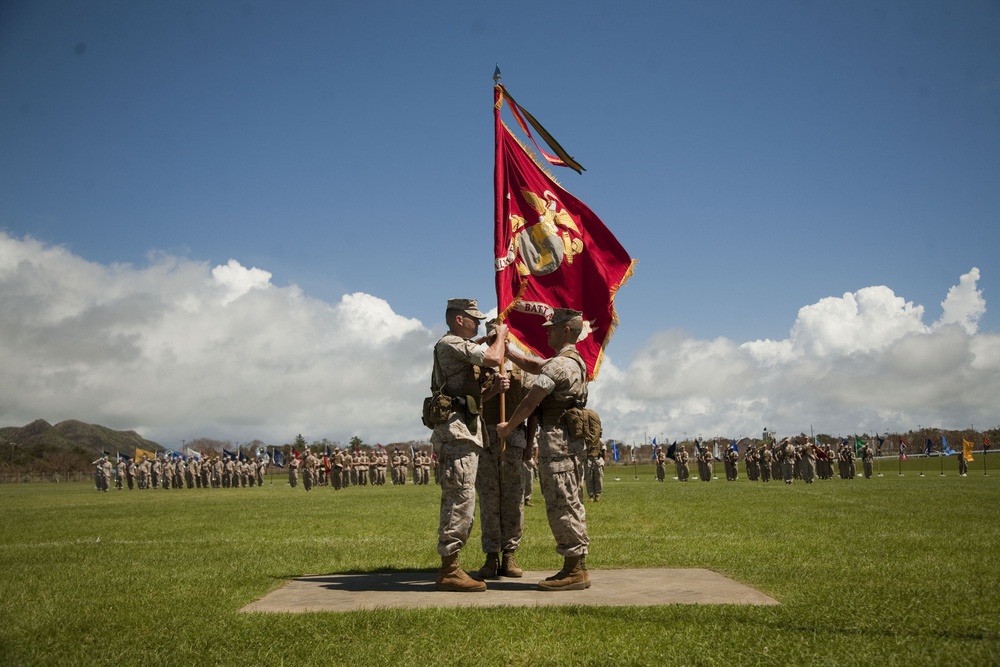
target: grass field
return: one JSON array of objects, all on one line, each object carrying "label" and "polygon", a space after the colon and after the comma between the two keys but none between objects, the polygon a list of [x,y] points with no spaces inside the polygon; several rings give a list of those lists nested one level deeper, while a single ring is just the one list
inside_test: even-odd
[{"label": "grass field", "polygon": [[[652,664],[685,665],[1000,665],[1000,469],[985,476],[978,457],[966,479],[957,477],[952,458],[941,478],[936,460],[925,462],[923,479],[912,459],[899,477],[895,462],[882,464],[883,478],[798,484],[654,481],[652,467],[609,469],[602,503],[587,505],[592,569],[638,567],[705,567],[748,584],[781,601],[778,607],[701,606],[451,609],[301,614],[240,614],[236,610],[301,574],[388,570],[434,570],[439,562],[435,549],[439,490],[436,486],[293,490],[278,477],[262,488],[98,493],[88,484],[0,485],[0,567],[0,660],[1,664],[286,665],[316,664],[581,665]],[[523,567],[555,570],[560,565],[540,502],[527,510],[526,535],[518,558]],[[467,570],[481,565],[478,525],[460,560]]]}]

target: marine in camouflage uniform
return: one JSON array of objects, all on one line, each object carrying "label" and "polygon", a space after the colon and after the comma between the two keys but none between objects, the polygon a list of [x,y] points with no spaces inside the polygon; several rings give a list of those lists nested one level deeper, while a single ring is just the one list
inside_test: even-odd
[{"label": "marine in camouflage uniform", "polygon": [[762,482],[770,482],[773,459],[773,455],[769,446],[763,445],[760,451],[759,456],[760,462],[759,466]]},{"label": "marine in camouflage uniform", "polygon": [[816,460],[815,445],[807,441],[802,448],[802,478],[805,483],[812,484],[814,480],[816,471]]},{"label": "marine in camouflage uniform", "polygon": [[108,491],[108,484],[109,478],[105,476],[105,469],[104,464],[108,462],[107,455],[102,454],[100,458],[91,463],[95,468],[94,477],[96,490],[106,492]]},{"label": "marine in camouflage uniform", "polygon": [[344,489],[351,485],[351,473],[354,461],[349,449],[345,449],[342,458],[343,466],[341,470],[341,485]]},{"label": "marine in camouflage uniform", "polygon": [[748,479],[751,481],[758,481],[760,469],[759,465],[758,454],[755,446],[751,443],[748,447],[744,455],[744,462]]},{"label": "marine in camouflage uniform", "polygon": [[394,449],[393,454],[390,460],[391,474],[392,478],[391,479],[393,485],[400,485],[400,476],[401,458],[398,452],[398,450]]},{"label": "marine in camouflage uniform", "polygon": [[796,455],[794,443],[786,438],[780,447],[779,452],[781,467],[781,476],[786,484],[793,484],[795,459]]},{"label": "marine in camouflage uniform", "polygon": [[308,448],[304,453],[302,463],[302,472],[303,484],[306,491],[310,491],[316,482],[316,472],[318,468],[319,460]]},{"label": "marine in camouflage uniform", "polygon": [[441,462],[441,504],[437,550],[443,561],[436,579],[436,589],[440,591],[472,592],[486,590],[485,583],[470,578],[458,565],[458,555],[471,533],[475,509],[475,486],[479,460],[483,445],[483,425],[480,416],[481,390],[478,378],[480,367],[498,367],[503,357],[507,326],[499,323],[496,328],[497,339],[488,347],[471,341],[478,334],[479,322],[485,318],[474,299],[449,299],[445,318],[450,330],[435,345],[431,389],[450,399],[451,410],[445,421],[435,425],[430,440]]},{"label": "marine in camouflage uniform", "polygon": [[712,453],[705,447],[701,447],[696,454],[696,458],[699,474],[699,479],[704,482],[708,482],[711,481],[712,475],[712,469],[711,465],[712,461]]},{"label": "marine in camouflage uniform", "polygon": [[685,447],[681,447],[678,455],[678,477],[680,482],[687,482],[690,478],[690,456]]},{"label": "marine in camouflage uniform", "polygon": [[861,450],[861,455],[863,467],[863,474],[866,479],[870,479],[873,475],[874,452],[869,444],[866,444]]},{"label": "marine in camouflage uniform", "polygon": [[724,455],[726,475],[727,481],[738,481],[738,452],[730,447]]},{"label": "marine in camouflage uniform", "polygon": [[509,421],[498,425],[498,436],[507,437],[537,409],[539,414],[538,467],[548,521],[556,542],[556,550],[564,559],[563,569],[539,583],[539,589],[549,591],[580,590],[591,586],[585,563],[589,545],[585,507],[581,499],[582,460],[585,454],[585,441],[581,438],[571,438],[565,419],[567,410],[586,403],[586,371],[585,364],[575,345],[583,329],[582,312],[557,307],[546,324],[549,346],[557,355],[547,360],[530,359],[511,347],[507,354],[522,369],[537,375],[533,387],[515,409]]},{"label": "marine in camouflage uniform", "polygon": [[655,459],[656,465],[656,480],[661,483],[665,481],[666,467],[666,455],[662,447],[658,447]]},{"label": "marine in camouflage uniform", "polygon": [[289,485],[293,488],[296,488],[298,484],[299,473],[299,469],[301,465],[301,461],[298,457],[293,455],[289,463],[288,478]]},{"label": "marine in camouflage uniform", "polygon": [[603,484],[605,463],[607,452],[607,448],[605,443],[601,441],[599,447],[595,446],[588,450],[587,455],[585,471],[585,484],[588,497],[595,502],[599,501],[600,497],[603,492]]},{"label": "marine in camouflage uniform", "polygon": [[[476,484],[479,500],[482,531],[481,542],[486,559],[478,574],[483,578],[522,577],[523,571],[517,564],[514,554],[518,550],[524,527],[524,500],[521,468],[528,442],[528,431],[524,425],[518,427],[503,441],[497,436],[496,425],[502,421],[500,405],[501,393],[511,408],[517,405],[530,387],[531,377],[507,360],[503,374],[489,370],[484,373],[484,388],[482,412],[486,430],[484,449],[479,458]],[[495,319],[487,323],[487,337],[490,341],[495,332]],[[426,457],[421,456],[421,468]]]}]

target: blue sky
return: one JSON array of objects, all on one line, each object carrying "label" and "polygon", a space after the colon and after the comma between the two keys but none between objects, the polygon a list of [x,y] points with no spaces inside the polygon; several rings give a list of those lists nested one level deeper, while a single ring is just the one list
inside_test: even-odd
[{"label": "blue sky", "polygon": [[[731,381],[721,389],[699,377],[674,378],[677,394],[634,389],[646,371],[638,366],[665,355],[675,370],[691,358],[689,344],[704,350],[721,341],[752,350],[761,340],[847,355],[822,369],[843,368],[859,351],[828,340],[806,343],[801,313],[826,312],[825,336],[844,341],[844,329],[830,324],[847,294],[880,295],[885,318],[909,318],[898,336],[925,335],[937,345],[938,327],[962,319],[974,371],[992,363],[999,319],[989,304],[999,289],[995,257],[1000,244],[1000,6],[996,2],[741,2],[622,3],[9,2],[0,7],[0,233],[5,235],[8,268],[16,258],[45,270],[0,282],[0,298],[10,308],[51,312],[41,329],[7,329],[0,354],[31,359],[23,341],[52,339],[60,352],[36,345],[35,368],[61,355],[76,369],[71,381],[83,397],[87,381],[107,367],[91,346],[74,347],[52,329],[69,316],[53,306],[75,288],[82,293],[70,310],[78,323],[111,309],[133,324],[128,336],[170,341],[164,329],[142,329],[125,293],[162,322],[199,284],[260,289],[286,296],[264,321],[247,321],[254,328],[288,317],[289,303],[307,302],[321,313],[343,308],[345,295],[364,295],[366,324],[421,338],[440,332],[444,300],[466,294],[492,307],[492,74],[497,61],[507,87],[588,170],[582,176],[562,169],[559,182],[599,214],[640,264],[617,300],[622,323],[609,348],[606,389],[594,384],[623,437],[677,430],[755,434],[782,394],[771,385]],[[371,425],[360,404],[355,422],[326,412],[334,386],[323,386],[314,411],[256,422],[266,396],[224,419],[180,410],[162,419],[137,404],[114,409],[122,387],[109,379],[104,401],[76,402],[45,389],[0,409],[0,425],[63,417],[140,430],[159,437],[425,437],[403,410]],[[824,395],[798,413],[814,413],[830,430],[996,419],[998,401],[938,397],[824,413]],[[294,370],[306,361],[279,361],[247,383],[300,385]],[[414,363],[398,401],[418,400],[429,358]],[[851,330],[868,326],[884,353],[896,340],[866,318],[852,319]],[[778,418],[794,431],[814,421],[811,414],[795,419],[785,404]],[[163,286],[192,269],[202,280],[168,293]],[[969,275],[949,319],[944,298]],[[941,370],[910,371],[914,383],[934,383]],[[243,347],[236,330],[228,343],[234,354],[262,354]],[[341,357],[317,358],[337,377]],[[150,282],[144,293],[114,281]],[[648,381],[662,386],[670,368]],[[94,330],[95,338],[114,339],[114,332]],[[143,372],[139,361],[117,370]]]}]

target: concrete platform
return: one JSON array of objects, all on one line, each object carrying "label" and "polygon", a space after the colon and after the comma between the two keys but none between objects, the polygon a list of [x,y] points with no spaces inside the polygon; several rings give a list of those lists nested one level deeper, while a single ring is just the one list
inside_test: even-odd
[{"label": "concrete platform", "polygon": [[326,575],[301,577],[290,581],[277,590],[243,608],[240,612],[299,613],[330,611],[349,611],[400,608],[516,606],[522,607],[584,605],[589,606],[646,606],[676,604],[722,604],[777,605],[777,601],[750,587],[707,569],[623,569],[619,570],[590,570],[592,588],[582,591],[546,592],[536,589],[536,583],[554,572],[525,572],[521,579],[505,578],[487,581],[488,591],[480,593],[449,593],[434,591],[435,572],[400,572]]}]

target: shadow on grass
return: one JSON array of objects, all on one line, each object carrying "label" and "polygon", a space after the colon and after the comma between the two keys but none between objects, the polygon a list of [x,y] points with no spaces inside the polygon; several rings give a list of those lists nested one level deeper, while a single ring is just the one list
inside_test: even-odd
[{"label": "shadow on grass", "polygon": [[[402,593],[429,592],[434,590],[436,568],[426,570],[400,570],[354,571],[321,575],[290,577],[293,581],[314,583],[327,590],[349,592],[397,592]],[[490,590],[501,591],[514,591],[535,590],[536,583],[516,579],[492,579],[488,581]]]}]

